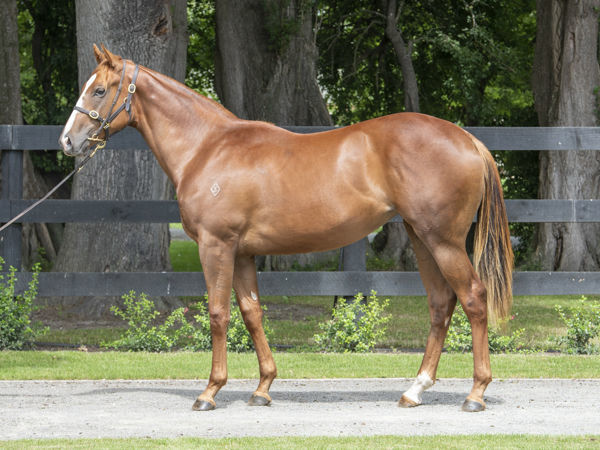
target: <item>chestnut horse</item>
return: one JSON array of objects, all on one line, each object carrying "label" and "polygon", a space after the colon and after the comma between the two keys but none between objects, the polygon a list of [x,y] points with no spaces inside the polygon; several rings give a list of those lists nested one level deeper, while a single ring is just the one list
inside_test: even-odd
[{"label": "chestnut horse", "polygon": [[[67,156],[89,156],[95,141],[103,146],[108,136],[130,125],[140,132],[175,186],[184,230],[197,242],[208,293],[213,353],[211,371],[207,387],[194,403],[193,410],[215,409],[215,396],[227,380],[226,332],[230,318],[230,294],[232,287],[256,349],[260,372],[260,381],[248,404],[270,405],[269,389],[276,375],[276,366],[264,333],[254,257],[267,254],[286,254],[330,250],[355,242],[400,213],[415,250],[421,277],[427,292],[431,324],[423,360],[414,383],[399,400],[401,406],[419,406],[422,392],[434,383],[442,347],[458,297],[473,329],[474,387],[462,406],[465,411],[482,411],[485,407],[483,396],[491,377],[487,330],[488,320],[506,316],[512,303],[512,253],[499,175],[491,154],[479,140],[452,123],[424,115],[408,113],[395,114],[322,133],[299,135],[265,122],[242,120],[218,104],[172,79],[93,46],[98,65],[84,87],[79,100],[59,139]],[[466,237],[476,213],[478,217],[472,265],[465,248]]]}]

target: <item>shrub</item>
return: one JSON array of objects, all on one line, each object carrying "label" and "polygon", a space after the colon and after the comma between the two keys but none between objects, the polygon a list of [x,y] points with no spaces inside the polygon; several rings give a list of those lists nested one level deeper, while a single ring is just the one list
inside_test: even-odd
[{"label": "shrub", "polygon": [[[206,305],[207,294],[203,301],[191,306],[197,310],[193,322],[189,322],[184,315],[189,309],[181,307],[173,311],[161,325],[154,324],[161,313],[155,310],[154,304],[143,292],[137,299],[137,294],[133,291],[123,296],[124,304],[124,310],[114,306],[110,309],[113,313],[127,322],[129,327],[121,338],[109,343],[103,343],[104,347],[133,351],[142,351],[161,352],[168,351],[178,348],[195,351],[202,351],[211,350],[212,342],[210,330],[210,320]],[[252,341],[241,315],[239,308],[234,302],[235,297],[232,292],[231,301],[231,319],[228,330],[227,339],[228,350],[235,352],[245,352],[254,350]],[[265,318],[264,326],[267,337],[271,334],[271,330]]]},{"label": "shrub", "polygon": [[45,332],[46,328],[42,328],[31,322],[30,316],[34,308],[33,302],[37,294],[37,289],[40,266],[39,264],[34,265],[32,269],[32,279],[29,283],[28,288],[22,295],[15,295],[16,273],[16,269],[11,266],[7,274],[2,276],[4,261],[0,256],[0,350],[17,350],[31,345],[34,339]]},{"label": "shrub", "polygon": [[[446,349],[450,352],[464,353],[472,351],[472,332],[470,323],[462,308],[458,306],[453,316],[446,341]],[[493,328],[488,328],[488,337],[490,353],[520,353],[528,351],[523,346],[521,339],[524,329],[518,329],[514,331],[509,335],[501,335]]]},{"label": "shrub", "polygon": [[554,339],[555,342],[564,347],[567,353],[576,354],[591,354],[598,353],[599,349],[598,346],[593,344],[592,340],[600,334],[600,302],[597,301],[589,302],[586,297],[582,296],[575,306],[564,308],[559,305],[555,305],[555,309],[566,326],[567,330],[566,336],[560,336]]},{"label": "shrub", "polygon": [[[230,298],[231,308],[230,321],[227,333],[227,347],[229,351],[241,353],[245,352],[254,351],[254,346],[251,337],[245,325],[239,308],[235,301],[235,295],[233,291]],[[212,349],[212,340],[210,330],[210,320],[206,305],[209,296],[205,293],[204,302],[199,302],[193,306],[199,311],[194,317],[196,325],[187,345],[185,349],[196,351],[203,351]],[[263,327],[268,340],[272,334],[272,330],[266,317],[263,317]],[[263,311],[266,311],[266,307],[262,306]]]},{"label": "shrub", "polygon": [[314,339],[320,351],[341,352],[366,352],[371,350],[384,335],[389,316],[382,314],[389,303],[388,299],[380,303],[376,296],[376,292],[372,291],[367,303],[363,303],[364,297],[361,293],[356,295],[353,301],[348,301],[340,296],[337,306],[332,309],[332,319],[324,323],[318,324],[323,333],[314,335]]},{"label": "shrub", "polygon": [[133,351],[144,351],[159,352],[170,351],[180,343],[185,335],[191,332],[190,326],[184,315],[184,308],[179,308],[173,311],[161,325],[154,325],[155,319],[161,314],[155,308],[154,303],[143,292],[138,297],[135,291],[131,291],[122,297],[124,301],[124,309],[114,306],[110,307],[113,313],[127,322],[129,327],[121,338],[115,341],[101,344],[105,347]]}]

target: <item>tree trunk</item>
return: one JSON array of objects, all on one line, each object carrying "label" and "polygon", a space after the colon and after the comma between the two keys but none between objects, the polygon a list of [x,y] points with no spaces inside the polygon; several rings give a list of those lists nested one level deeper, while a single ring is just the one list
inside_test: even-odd
[{"label": "tree trunk", "polygon": [[[564,0],[537,0],[537,33],[532,82],[536,108],[540,126],[598,126],[598,99],[596,91],[600,85],[600,71],[598,63],[598,20],[600,1],[594,0],[568,1]],[[539,197],[549,199],[600,199],[600,154],[592,151],[553,151],[540,153]],[[600,269],[600,224],[551,223],[540,225],[537,236],[537,253],[544,270],[595,271]]]},{"label": "tree trunk", "polygon": [[[111,51],[133,61],[183,81],[185,76],[187,36],[186,2],[182,0],[145,0],[129,1],[109,0],[101,2],[78,0],[76,4],[77,24],[79,84],[85,83],[96,64],[92,48],[93,43],[102,43]],[[125,272],[146,271],[162,271],[170,269],[168,224],[118,224],[68,224],[65,228],[63,243],[58,254],[54,270],[59,271]],[[126,151],[101,150],[75,178],[72,190],[72,200],[164,200],[173,198],[172,188],[167,178],[150,152],[144,150]],[[105,314],[117,298],[74,299],[74,310],[89,317],[98,317]],[[166,309],[179,303],[173,297],[157,301],[157,308]]]},{"label": "tree trunk", "polygon": [[[2,93],[0,97],[0,124],[22,124],[20,85],[20,68],[19,55],[16,0],[0,0],[0,7],[2,11],[0,18],[0,89]],[[4,254],[3,240],[8,234],[12,238],[18,238],[20,234],[20,224],[8,228],[0,238],[0,255]],[[0,196],[2,187],[1,169],[0,171]],[[2,149],[0,149],[0,164],[2,159]]]},{"label": "tree trunk", "polygon": [[384,0],[383,4],[386,17],[386,23],[385,34],[392,44],[399,64],[401,68],[403,78],[404,98],[405,111],[416,112],[420,111],[417,79],[412,60],[412,50],[413,44],[410,40],[407,45],[397,24],[397,16],[399,12],[396,0]]},{"label": "tree trunk", "polygon": [[333,125],[318,85],[316,66],[318,57],[312,11],[306,0],[290,0],[286,1],[270,0],[217,0],[216,5],[216,21],[217,49],[215,70],[217,92],[224,106],[241,118],[268,121],[281,125]]},{"label": "tree trunk", "polygon": [[[238,117],[255,120],[263,120],[282,125],[333,125],[317,82],[317,61],[316,32],[314,28],[311,2],[304,0],[217,0],[216,5],[216,24],[217,46],[215,70],[217,92],[222,103]],[[265,270],[287,270],[295,263],[301,265],[312,264],[336,257],[330,251],[320,254],[267,257]]]},{"label": "tree trunk", "polygon": [[[385,36],[392,43],[403,77],[404,100],[405,112],[420,112],[417,79],[412,60],[412,40],[407,45],[398,26],[399,11],[396,0],[382,0],[381,4],[385,17]],[[380,258],[393,261],[397,270],[417,270],[416,258],[406,231],[403,225],[398,223],[389,223],[383,226],[383,230],[374,238],[373,249],[379,254]]]},{"label": "tree trunk", "polygon": [[18,38],[17,17],[17,7],[16,0],[0,0],[0,7],[2,11],[0,18],[0,88],[2,92],[0,96],[0,124],[22,124],[20,85],[20,71]]}]

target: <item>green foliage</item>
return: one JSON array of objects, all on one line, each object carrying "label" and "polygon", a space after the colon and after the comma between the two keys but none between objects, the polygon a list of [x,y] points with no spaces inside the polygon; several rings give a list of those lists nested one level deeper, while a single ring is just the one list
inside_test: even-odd
[{"label": "green foliage", "polygon": [[198,92],[213,99],[217,98],[213,83],[215,77],[214,68],[214,57],[216,49],[215,44],[215,2],[211,0],[188,0],[187,5],[188,28],[189,40],[187,51],[187,62],[186,85]]},{"label": "green foliage", "polygon": [[[230,308],[230,321],[227,333],[227,346],[228,350],[237,353],[253,351],[254,347],[251,337],[247,330],[240,310],[235,301],[235,295],[232,290]],[[212,341],[210,331],[210,320],[206,305],[208,301],[208,297],[205,293],[204,302],[199,302],[193,306],[198,312],[194,317],[196,324],[194,328],[193,334],[189,337],[189,341],[185,348],[188,350],[199,351],[204,351],[212,349]],[[263,316],[263,327],[268,341],[272,334],[272,330],[267,318]],[[262,306],[263,311],[266,311],[266,307]]]},{"label": "green foliage", "polygon": [[40,266],[36,264],[32,269],[32,279],[29,283],[28,288],[22,295],[15,295],[16,275],[16,269],[11,266],[7,274],[2,274],[4,264],[4,260],[0,256],[0,350],[18,350],[31,345],[32,341],[38,336],[44,333],[45,329],[40,328],[31,322],[30,316],[34,308],[33,302],[37,294],[38,277],[40,270]]},{"label": "green foliage", "polygon": [[[41,0],[18,0],[18,19],[22,107],[23,119],[26,124],[44,125],[49,124],[61,124],[66,121],[78,96],[79,87],[78,82],[75,1],[71,0],[52,2]],[[62,152],[48,151],[31,152],[31,158],[35,167],[42,172],[55,172],[66,173],[73,169],[74,159],[65,157]]]},{"label": "green foliage", "polygon": [[[421,111],[465,125],[535,125],[535,116],[530,81],[530,70],[533,59],[533,42],[535,35],[535,1],[513,2],[506,0],[489,0],[477,2],[428,0],[416,2],[400,2],[397,25],[406,44],[412,43],[412,59],[418,82]],[[336,123],[345,124],[403,110],[403,75],[391,42],[385,35],[384,12],[379,4],[370,0],[335,0],[321,3],[319,10],[319,26],[320,82],[324,89]]]},{"label": "green foliage", "polygon": [[161,314],[154,308],[154,302],[143,293],[138,296],[133,290],[122,297],[124,301],[123,310],[116,306],[110,307],[113,313],[127,322],[128,328],[119,340],[102,344],[104,347],[132,351],[144,351],[159,352],[170,351],[180,344],[184,336],[190,332],[190,327],[184,315],[184,308],[179,308],[172,312],[161,325],[155,325],[155,319]]},{"label": "green foliage", "polygon": [[[189,309],[181,307],[173,311],[162,324],[155,324],[160,314],[155,308],[153,303],[143,292],[138,296],[133,290],[130,293],[123,296],[124,308],[120,309],[116,306],[111,307],[112,313],[128,322],[128,328],[120,338],[112,342],[102,344],[104,347],[132,351],[166,352],[179,348],[195,351],[206,351],[212,349],[212,342],[210,330],[210,320],[206,305],[208,299],[206,294],[204,300],[191,307],[197,310],[192,323],[185,316]],[[254,347],[250,336],[245,326],[240,310],[234,302],[235,297],[232,292],[231,301],[231,320],[228,328],[227,339],[228,349],[233,352],[245,352],[252,351]],[[263,324],[267,338],[272,332],[266,318]]]},{"label": "green foliage", "polygon": [[556,311],[567,328],[567,332],[566,336],[560,336],[554,339],[555,342],[564,347],[567,353],[574,354],[595,354],[599,352],[600,348],[591,342],[600,335],[600,302],[596,301],[589,302],[586,297],[582,296],[575,306],[568,307],[564,308],[559,305],[554,306]]},{"label": "green foliage", "polygon": [[332,311],[332,319],[324,323],[318,324],[322,332],[313,336],[319,350],[331,352],[369,352],[384,335],[386,330],[386,324],[391,316],[382,314],[389,303],[388,299],[380,303],[376,296],[376,292],[372,291],[368,301],[364,303],[364,296],[359,292],[352,301],[348,301],[343,297],[339,297],[337,306]]},{"label": "green foliage", "polygon": [[[454,313],[446,341],[446,349],[450,352],[464,353],[472,351],[472,335],[470,323],[466,315],[460,305]],[[490,353],[522,353],[527,351],[523,348],[522,335],[525,331],[523,328],[515,330],[509,335],[504,335],[500,334],[493,328],[489,328],[488,333],[489,347]],[[513,316],[510,320],[515,319]]]}]

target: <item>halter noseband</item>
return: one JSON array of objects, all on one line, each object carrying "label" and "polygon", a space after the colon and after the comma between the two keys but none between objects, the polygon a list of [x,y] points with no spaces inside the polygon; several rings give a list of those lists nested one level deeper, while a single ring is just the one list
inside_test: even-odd
[{"label": "halter noseband", "polygon": [[[121,76],[117,90],[106,118],[102,118],[96,110],[88,110],[78,106],[74,106],[74,110],[82,113],[88,115],[91,119],[99,121],[101,123],[99,127],[87,140],[98,143],[94,152],[98,149],[104,148],[109,137],[109,131],[111,122],[124,110],[128,113],[130,122],[132,116],[131,109],[131,103],[132,97],[136,90],[136,82],[140,66],[136,63],[131,83],[127,87],[128,94],[123,103],[113,113],[113,109],[121,92],[126,68],[126,61],[123,59],[123,66]],[[97,137],[104,130],[104,138]]]}]

